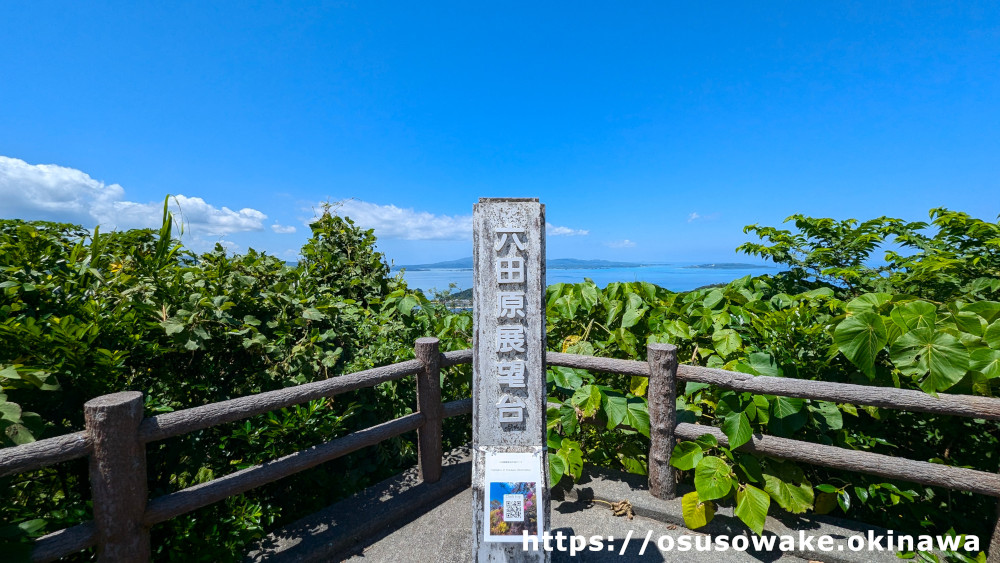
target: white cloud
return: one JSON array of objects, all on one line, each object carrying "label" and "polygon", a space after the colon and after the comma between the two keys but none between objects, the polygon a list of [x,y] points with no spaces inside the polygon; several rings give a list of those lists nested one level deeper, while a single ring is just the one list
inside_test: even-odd
[{"label": "white cloud", "polygon": [[[55,165],[32,165],[22,160],[0,155],[0,216],[12,218],[49,220],[76,223],[88,228],[99,223],[104,230],[159,227],[162,218],[163,202],[142,203],[125,200],[125,189],[118,184],[107,185],[76,169]],[[176,218],[184,224],[185,231],[198,235],[221,236],[237,232],[263,230],[263,223],[267,216],[258,210],[246,208],[235,211],[227,207],[216,208],[201,198],[178,195],[170,197],[170,207]]]},{"label": "white cloud", "polygon": [[[458,216],[439,215],[407,208],[401,208],[394,205],[381,205],[355,199],[351,199],[333,205],[331,211],[341,216],[349,217],[358,225],[367,229],[374,229],[377,237],[389,239],[418,240],[470,240],[472,232],[472,215]],[[313,217],[306,224],[313,222],[317,217]]]},{"label": "white cloud", "polygon": [[631,248],[636,246],[635,242],[628,239],[625,239],[620,241],[615,241],[606,243],[606,246],[613,248]]},{"label": "white cloud", "polygon": [[719,213],[701,214],[697,212],[692,212],[688,215],[687,222],[690,223],[696,221],[713,221],[719,217]]},{"label": "white cloud", "polygon": [[277,223],[271,225],[272,231],[279,234],[286,234],[295,233],[297,229],[293,226],[284,226]]},{"label": "white cloud", "polygon": [[589,234],[589,230],[579,229],[574,229],[562,226],[556,226],[547,222],[546,225],[546,234],[549,236],[583,236]]},{"label": "white cloud", "polygon": [[[452,216],[415,210],[411,208],[401,208],[394,205],[384,205],[353,199],[332,205],[332,211],[341,216],[349,217],[358,225],[367,229],[374,229],[376,236],[383,239],[424,240],[443,240],[464,241],[471,240],[472,232],[472,215],[458,215]],[[546,223],[547,233],[553,236],[568,235],[585,235],[590,232],[553,225]],[[306,224],[316,220],[315,215]]]}]

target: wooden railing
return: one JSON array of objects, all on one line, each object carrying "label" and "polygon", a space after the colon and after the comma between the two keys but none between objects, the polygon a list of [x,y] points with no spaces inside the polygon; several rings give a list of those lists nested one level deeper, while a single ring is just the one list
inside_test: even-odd
[{"label": "wooden railing", "polygon": [[[418,432],[418,468],[421,479],[429,483],[440,479],[442,464],[442,419],[472,412],[471,398],[441,404],[440,368],[471,363],[472,350],[440,353],[437,338],[420,338],[415,344],[416,359],[325,380],[150,417],[142,418],[142,395],[138,392],[122,392],[95,398],[84,405],[86,430],[25,445],[0,450],[0,476],[29,471],[63,461],[89,456],[94,520],[36,539],[32,561],[45,562],[97,545],[100,561],[149,561],[149,528],[156,524],[412,430]],[[147,501],[145,444],[306,402],[410,376],[417,375],[417,412],[256,466]],[[670,459],[676,437],[692,440],[709,433],[725,446],[729,441],[718,427],[676,422],[676,382],[705,383],[732,390],[931,413],[1000,420],[1000,399],[958,395],[931,396],[918,391],[763,376],[678,364],[674,345],[650,344],[646,362],[547,352],[546,364],[650,378],[647,394],[650,417],[649,490],[657,498],[674,499],[676,482]],[[997,474],[757,434],[738,450],[907,481],[1000,497],[1000,478]],[[1000,556],[996,530],[990,547],[990,562]]]},{"label": "wooden railing", "polygon": [[[131,391],[97,397],[84,405],[86,430],[15,447],[0,449],[0,477],[35,470],[56,463],[89,456],[94,520],[35,539],[32,560],[38,562],[51,561],[96,545],[100,561],[135,562],[150,560],[149,527],[412,430],[418,431],[418,469],[421,479],[430,483],[440,479],[442,464],[442,419],[471,412],[471,398],[441,404],[440,368],[471,363],[471,350],[440,353],[437,338],[423,338],[416,340],[415,359],[334,378],[144,418],[142,393]],[[267,412],[409,376],[417,375],[417,412],[338,438],[328,442],[148,501],[145,444],[239,420]]]},{"label": "wooden railing", "polygon": [[[675,438],[694,440],[705,434],[712,434],[720,444],[728,446],[728,439],[719,427],[677,422],[675,411],[677,381],[703,383],[737,391],[975,418],[1000,421],[1000,399],[961,395],[931,395],[918,391],[746,374],[698,366],[678,365],[675,345],[652,344],[647,347],[647,362],[595,357],[549,352],[546,356],[546,364],[605,372],[650,377],[647,393],[651,427],[651,445],[649,455],[649,491],[656,497],[666,499],[675,498],[674,468],[669,464]],[[905,481],[1000,497],[1000,475],[992,473],[764,435],[758,433],[736,450]],[[1000,562],[1000,521],[996,521],[989,551],[988,562]]]}]

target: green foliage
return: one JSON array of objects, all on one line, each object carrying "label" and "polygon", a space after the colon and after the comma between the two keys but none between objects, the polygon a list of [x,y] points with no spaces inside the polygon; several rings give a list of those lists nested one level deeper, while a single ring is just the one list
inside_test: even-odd
[{"label": "green foliage", "polygon": [[[318,380],[411,358],[413,342],[418,336],[439,335],[444,350],[467,348],[471,337],[471,320],[407,290],[400,279],[391,277],[371,231],[358,228],[350,219],[326,213],[315,222],[296,266],[252,250],[242,255],[230,256],[221,248],[195,256],[172,238],[173,219],[165,209],[161,229],[103,233],[63,224],[0,220],[0,439],[6,447],[82,429],[82,404],[92,397],[128,388],[144,392],[147,416]],[[415,405],[415,383],[410,378],[310,403],[149,445],[150,496],[162,495],[333,439],[348,432],[412,412]],[[170,521],[152,529],[157,560],[189,559],[192,552],[205,559],[226,561],[238,558],[243,546],[275,527],[299,518],[413,463],[416,454],[412,436],[404,436]],[[0,518],[0,550],[24,550],[21,541],[87,520],[90,512],[86,462],[82,460],[0,480],[0,487],[11,492]],[[445,401],[469,396],[469,368],[450,368],[442,379]],[[470,432],[460,420],[445,423],[446,448],[466,442]]]},{"label": "green foliage", "polygon": [[[930,224],[883,217],[863,222],[792,216],[796,231],[754,226],[746,228],[764,241],[742,245],[741,250],[788,267],[777,275],[738,279],[726,285],[676,294],[646,283],[612,283],[602,290],[592,283],[550,285],[547,295],[547,325],[549,345],[556,351],[642,360],[645,342],[675,343],[682,362],[770,377],[787,377],[989,396],[997,394],[1000,365],[1000,225],[935,208]],[[678,420],[720,427],[732,447],[722,447],[709,435],[676,444],[670,461],[696,486],[683,502],[688,526],[710,522],[716,502],[733,502],[746,525],[759,534],[771,504],[793,513],[838,511],[877,524],[924,533],[944,533],[950,526],[986,537],[991,531],[977,515],[991,511],[986,497],[931,488],[907,489],[863,475],[768,459],[733,451],[755,432],[994,472],[1000,427],[996,422],[935,416],[793,398],[738,393],[689,382],[678,391]],[[648,446],[639,424],[616,424],[622,398],[644,404],[646,388],[629,377],[554,368],[549,370],[549,401],[563,403],[549,412],[550,445],[566,435],[580,442],[586,462],[633,471],[646,467]],[[884,251],[885,265],[870,265]]]},{"label": "green foliage", "polygon": [[700,499],[697,490],[682,496],[682,509],[685,526],[691,529],[696,529],[704,526],[714,518],[715,510],[715,505],[711,500],[703,501]]},{"label": "green foliage", "polygon": [[737,492],[737,504],[733,513],[739,518],[752,530],[759,535],[763,533],[764,526],[771,499],[769,494],[752,485],[748,484]]},{"label": "green foliage", "polygon": [[[221,249],[195,256],[172,239],[169,215],[160,230],[92,234],[72,225],[0,220],[0,420],[5,446],[81,428],[81,404],[90,397],[124,388],[145,391],[148,413],[162,412],[330,377],[411,357],[415,337],[438,336],[444,350],[467,348],[473,338],[471,314],[448,309],[449,291],[430,298],[391,277],[370,233],[328,212],[316,223],[295,267],[256,252],[230,257]],[[545,295],[547,341],[553,351],[643,360],[646,342],[675,343],[681,362],[769,377],[787,377],[983,396],[996,396],[1000,378],[1000,225],[937,208],[927,224],[883,217],[862,222],[793,216],[794,230],[749,226],[762,242],[742,245],[740,250],[787,267],[780,274],[735,280],[724,286],[677,293],[644,282],[553,284]],[[773,505],[790,512],[840,513],[898,530],[940,534],[952,528],[988,538],[992,500],[973,494],[884,482],[865,475],[770,459],[738,451],[754,432],[994,472],[998,463],[998,423],[729,391],[690,382],[678,388],[678,420],[717,427],[728,439],[724,447],[711,434],[676,444],[671,461],[695,487],[682,501],[687,526],[697,528],[712,520],[717,503],[732,503],[738,518],[759,534]],[[153,495],[176,490],[411,411],[416,397],[412,383],[403,380],[150,446]],[[179,559],[193,551],[224,560],[267,529],[318,508],[410,463],[416,451],[410,439],[399,439],[156,527],[157,559]],[[554,367],[547,370],[547,427],[552,485],[564,477],[579,479],[585,463],[646,474],[650,427],[646,378]],[[2,481],[15,495],[0,529],[3,538],[33,537],[87,519],[85,464],[72,463]],[[445,400],[469,395],[471,371],[465,366],[451,369],[443,379]],[[447,420],[447,447],[468,437],[467,422]]]}]

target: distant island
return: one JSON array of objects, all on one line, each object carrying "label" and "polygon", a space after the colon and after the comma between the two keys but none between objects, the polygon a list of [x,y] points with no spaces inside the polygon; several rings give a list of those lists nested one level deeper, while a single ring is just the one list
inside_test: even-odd
[{"label": "distant island", "polygon": [[[599,269],[622,268],[636,268],[646,266],[646,264],[600,260],[585,260],[569,258],[547,260],[546,265],[547,269]],[[405,269],[409,271],[420,271],[440,269],[463,270],[473,270],[473,256],[455,260],[425,264],[393,266],[393,270]]]},{"label": "distant island", "polygon": [[707,264],[683,266],[683,268],[692,269],[714,269],[719,270],[740,269],[773,268],[774,266],[758,264],[738,263],[713,263],[711,264]]},{"label": "distant island", "polygon": [[460,259],[426,264],[407,265],[393,266],[392,269],[395,270],[405,269],[409,271],[418,271],[436,269],[473,270],[473,257],[468,257]]}]

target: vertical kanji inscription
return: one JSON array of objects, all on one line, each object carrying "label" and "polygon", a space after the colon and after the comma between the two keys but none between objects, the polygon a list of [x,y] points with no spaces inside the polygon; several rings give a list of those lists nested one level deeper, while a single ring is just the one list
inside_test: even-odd
[{"label": "vertical kanji inscription", "polygon": [[474,207],[474,274],[473,447],[474,554],[477,561],[542,561],[547,559],[544,551],[524,553],[519,544],[505,543],[497,539],[486,540],[483,524],[488,491],[484,491],[487,454],[537,454],[541,514],[538,521],[548,529],[549,499],[547,484],[547,457],[545,443],[545,330],[544,307],[545,275],[544,206],[535,199],[481,199]]}]

